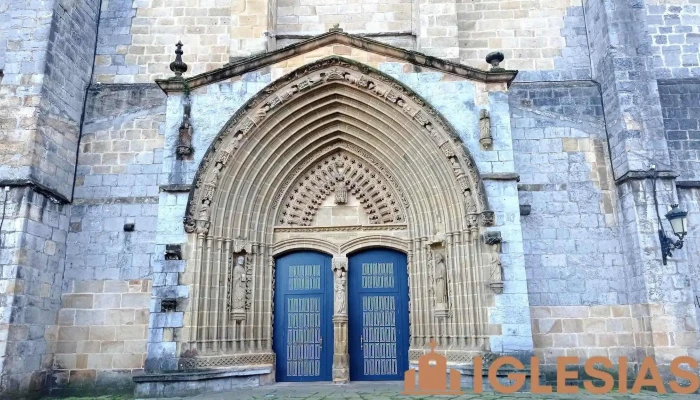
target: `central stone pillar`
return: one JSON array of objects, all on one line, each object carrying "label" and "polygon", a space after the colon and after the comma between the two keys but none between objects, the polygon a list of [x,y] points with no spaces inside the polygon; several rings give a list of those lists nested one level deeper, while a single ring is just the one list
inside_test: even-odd
[{"label": "central stone pillar", "polygon": [[347,297],[347,279],[348,261],[347,257],[334,257],[332,261],[332,265],[334,276],[334,314],[333,318],[334,330],[334,346],[333,369],[333,382],[340,384],[349,382],[348,332]]}]

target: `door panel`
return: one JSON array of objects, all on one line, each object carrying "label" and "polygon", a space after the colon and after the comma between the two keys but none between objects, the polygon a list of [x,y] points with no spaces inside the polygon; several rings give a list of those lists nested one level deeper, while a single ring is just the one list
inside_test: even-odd
[{"label": "door panel", "polygon": [[349,322],[350,380],[401,380],[408,367],[408,346],[409,342],[407,266],[405,254],[387,249],[373,249],[354,254],[350,257],[348,270],[349,278]]},{"label": "door panel", "polygon": [[332,288],[331,257],[320,253],[305,251],[286,255],[276,260],[274,341],[276,357],[276,380],[282,382],[331,381],[333,336],[332,321]]}]

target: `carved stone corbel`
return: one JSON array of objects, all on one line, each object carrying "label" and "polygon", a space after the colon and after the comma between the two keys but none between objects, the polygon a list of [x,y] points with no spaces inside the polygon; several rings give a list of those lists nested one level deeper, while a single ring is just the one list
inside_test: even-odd
[{"label": "carved stone corbel", "polygon": [[480,130],[479,141],[481,144],[483,149],[488,150],[492,150],[493,140],[491,130],[491,122],[490,115],[488,111],[484,109],[480,110],[479,125]]},{"label": "carved stone corbel", "polygon": [[495,223],[495,213],[492,211],[483,211],[481,214],[481,225],[484,226],[493,226]]}]

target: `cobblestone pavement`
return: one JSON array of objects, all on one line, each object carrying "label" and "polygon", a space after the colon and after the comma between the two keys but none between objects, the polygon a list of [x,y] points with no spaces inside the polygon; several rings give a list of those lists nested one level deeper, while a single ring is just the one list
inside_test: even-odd
[{"label": "cobblestone pavement", "polygon": [[332,399],[374,399],[379,400],[408,399],[476,399],[485,400],[508,399],[540,399],[571,400],[584,398],[588,399],[607,400],[642,399],[648,400],[657,399],[663,400],[688,399],[700,399],[700,395],[660,394],[652,392],[643,392],[639,394],[630,394],[612,393],[605,395],[592,395],[584,391],[574,395],[555,394],[549,395],[536,395],[527,393],[503,394],[488,393],[476,394],[466,389],[464,394],[459,396],[405,396],[400,394],[403,389],[402,382],[378,383],[358,382],[340,386],[329,384],[282,383],[250,389],[214,394],[201,395],[193,398],[201,400],[256,399],[300,399],[309,400]]}]

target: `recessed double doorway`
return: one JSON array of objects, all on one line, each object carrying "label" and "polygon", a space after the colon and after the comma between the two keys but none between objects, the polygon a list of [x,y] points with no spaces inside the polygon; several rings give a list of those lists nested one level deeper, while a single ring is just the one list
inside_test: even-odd
[{"label": "recessed double doorway", "polygon": [[[347,283],[348,348],[350,380],[358,381],[401,380],[408,367],[409,332],[407,259],[405,254],[391,249],[373,248],[348,255]],[[334,280],[331,255],[313,251],[299,251],[286,254],[276,259],[274,341],[274,348],[276,355],[276,381],[281,382],[297,382],[328,381],[332,379],[334,335],[333,322],[334,298]]]}]

